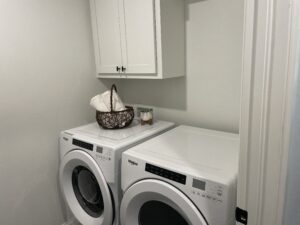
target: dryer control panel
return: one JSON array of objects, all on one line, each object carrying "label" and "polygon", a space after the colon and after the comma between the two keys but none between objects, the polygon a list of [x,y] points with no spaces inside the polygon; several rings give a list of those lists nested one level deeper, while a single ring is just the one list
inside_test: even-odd
[{"label": "dryer control panel", "polygon": [[192,182],[192,194],[193,194],[207,200],[218,203],[223,203],[224,193],[224,189],[223,185],[218,184],[213,182],[204,180],[202,179],[198,179],[194,178]]},{"label": "dryer control panel", "polygon": [[182,184],[186,184],[186,176],[176,172],[172,171],[156,166],[146,163],[145,170],[146,171],[151,173],[165,178]]}]

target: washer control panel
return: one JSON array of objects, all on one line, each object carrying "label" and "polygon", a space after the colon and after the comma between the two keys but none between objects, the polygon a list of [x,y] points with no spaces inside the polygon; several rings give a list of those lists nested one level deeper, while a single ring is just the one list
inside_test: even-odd
[{"label": "washer control panel", "polygon": [[102,161],[111,161],[112,159],[112,154],[110,149],[102,147],[103,146],[96,146],[95,150],[97,159],[98,159]]},{"label": "washer control panel", "polygon": [[219,184],[208,181],[203,180],[194,178],[192,182],[192,194],[196,196],[200,197],[209,201],[211,201],[217,203],[223,203],[224,199],[224,186],[223,186]]},{"label": "washer control panel", "polygon": [[74,138],[72,141],[73,146],[74,145],[82,148],[89,151],[94,152],[97,159],[103,161],[111,161],[112,159],[112,151],[108,148],[101,146],[94,145],[90,143],[77,139]]}]

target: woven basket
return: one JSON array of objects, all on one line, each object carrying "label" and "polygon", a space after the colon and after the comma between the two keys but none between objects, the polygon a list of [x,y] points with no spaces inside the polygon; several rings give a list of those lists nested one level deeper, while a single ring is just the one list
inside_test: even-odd
[{"label": "woven basket", "polygon": [[126,106],[126,109],[122,111],[114,111],[113,108],[113,94],[115,90],[117,93],[117,89],[115,85],[113,84],[111,88],[111,94],[110,98],[111,110],[110,112],[106,112],[96,111],[96,119],[98,123],[102,128],[107,129],[119,129],[124,128],[130,125],[133,120],[134,116],[134,111],[133,107]]}]

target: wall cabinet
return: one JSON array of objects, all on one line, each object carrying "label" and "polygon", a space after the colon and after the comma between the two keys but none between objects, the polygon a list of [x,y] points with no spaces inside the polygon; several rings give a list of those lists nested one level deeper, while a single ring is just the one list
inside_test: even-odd
[{"label": "wall cabinet", "polygon": [[95,50],[95,55],[98,77],[103,78],[129,78],[152,79],[161,79],[181,76],[185,76],[185,23],[184,10],[185,12],[184,0],[90,0],[93,34]]}]

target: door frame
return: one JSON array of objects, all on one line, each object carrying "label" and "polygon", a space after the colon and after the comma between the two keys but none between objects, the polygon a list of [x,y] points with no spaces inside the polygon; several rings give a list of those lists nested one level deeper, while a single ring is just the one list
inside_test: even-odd
[{"label": "door frame", "polygon": [[281,225],[283,220],[288,153],[293,98],[295,91],[295,66],[297,43],[297,22],[299,18],[299,0],[245,0],[244,33],[242,76],[241,111],[240,118],[240,164],[239,168],[237,206],[248,211],[248,224],[255,225]]}]

